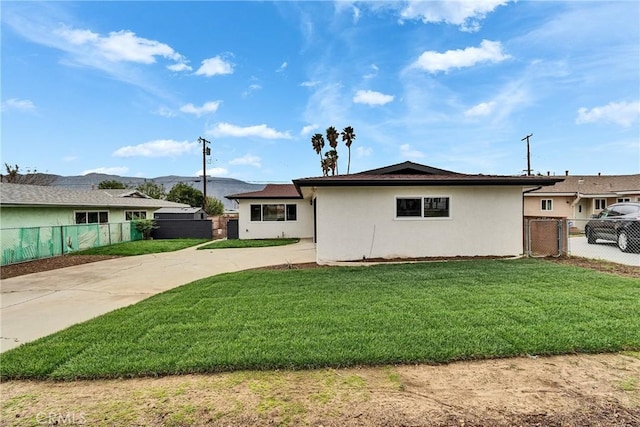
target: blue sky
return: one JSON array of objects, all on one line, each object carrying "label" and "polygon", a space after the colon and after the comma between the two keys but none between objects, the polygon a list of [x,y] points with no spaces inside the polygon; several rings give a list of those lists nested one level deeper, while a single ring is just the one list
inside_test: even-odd
[{"label": "blue sky", "polygon": [[[1,75],[2,163],[18,164],[23,172],[34,170],[63,175],[80,175],[91,172],[146,177],[202,174],[202,151],[198,136],[212,141],[206,174],[255,182],[286,182],[296,178],[322,175],[318,156],[312,148],[310,136],[329,127],[353,126],[356,136],[351,149],[351,173],[409,160],[456,172],[513,175],[522,174],[527,166],[525,135],[530,134],[532,171],[555,174],[628,174],[640,172],[640,2],[573,1],[569,2],[487,0],[458,2],[415,1],[373,2],[186,2],[2,2]],[[348,150],[339,143],[339,172],[346,172]]]}]

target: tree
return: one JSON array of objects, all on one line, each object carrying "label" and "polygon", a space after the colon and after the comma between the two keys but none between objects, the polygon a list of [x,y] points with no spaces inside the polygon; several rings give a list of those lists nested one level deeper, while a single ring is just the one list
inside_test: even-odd
[{"label": "tree", "polygon": [[7,163],[5,163],[6,173],[3,178],[5,178],[3,180],[9,183],[14,183],[16,182],[19,175],[19,167],[17,164],[13,167],[11,166]]},{"label": "tree", "polygon": [[325,169],[325,164],[323,159],[322,158],[322,150],[324,147],[325,143],[323,135],[319,133],[317,133],[313,135],[311,139],[312,145],[317,154],[320,156],[321,164],[322,169],[325,176],[328,174],[324,173]]},{"label": "tree", "polygon": [[223,202],[216,198],[212,197],[207,197],[206,210],[205,208],[206,213],[210,216],[216,216],[224,214],[224,206]]},{"label": "tree", "polygon": [[332,168],[333,174],[339,173],[338,168],[338,158],[337,149],[339,134],[335,127],[331,126],[326,129],[326,136],[329,143],[334,153],[330,156],[335,163],[334,163]]},{"label": "tree", "polygon": [[165,200],[167,196],[163,185],[156,183],[152,181],[146,181],[140,184],[136,188],[136,190],[154,199]]},{"label": "tree", "polygon": [[187,204],[192,207],[198,207],[202,206],[204,196],[201,191],[181,182],[179,182],[173,186],[167,195],[167,200],[178,203],[183,203]]},{"label": "tree", "polygon": [[344,142],[348,149],[348,161],[347,174],[349,174],[350,170],[350,166],[351,150],[350,150],[353,140],[355,140],[356,136],[354,132],[354,129],[350,126],[346,126],[343,130],[341,134],[342,138],[343,143]]},{"label": "tree", "polygon": [[[330,150],[325,153],[325,158],[323,162],[323,171],[327,170],[331,170],[332,176],[337,174],[338,155],[337,150]],[[325,173],[325,176],[329,174]]]},{"label": "tree", "polygon": [[101,181],[98,185],[98,189],[126,189],[127,187],[126,185],[118,181],[114,180],[104,180],[106,181]]}]

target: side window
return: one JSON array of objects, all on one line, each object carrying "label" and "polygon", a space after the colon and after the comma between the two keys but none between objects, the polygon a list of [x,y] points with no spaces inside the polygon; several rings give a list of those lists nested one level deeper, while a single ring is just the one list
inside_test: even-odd
[{"label": "side window", "polygon": [[421,198],[396,198],[396,217],[422,217],[421,206]]},{"label": "side window", "polygon": [[552,211],[552,199],[545,199],[541,200],[541,210],[544,211]]},{"label": "side window", "polygon": [[297,205],[293,204],[287,204],[286,207],[286,220],[289,221],[296,221],[297,219]]},{"label": "side window", "polygon": [[256,205],[252,204],[251,206],[250,204],[251,217],[251,221],[261,221],[262,219],[262,209],[261,205]]}]

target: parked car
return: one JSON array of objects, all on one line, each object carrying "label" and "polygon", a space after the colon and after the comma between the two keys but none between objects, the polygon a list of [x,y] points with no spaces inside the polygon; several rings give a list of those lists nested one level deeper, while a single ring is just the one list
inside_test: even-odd
[{"label": "parked car", "polygon": [[585,232],[587,240],[589,244],[595,244],[597,239],[616,242],[620,250],[624,252],[640,252],[640,203],[627,202],[623,203],[617,203],[609,206],[597,215],[596,215],[585,225]]}]

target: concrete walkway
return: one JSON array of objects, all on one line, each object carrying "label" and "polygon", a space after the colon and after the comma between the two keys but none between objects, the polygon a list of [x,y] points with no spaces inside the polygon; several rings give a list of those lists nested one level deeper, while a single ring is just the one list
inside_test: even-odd
[{"label": "concrete walkway", "polygon": [[2,280],[0,311],[1,330],[0,351],[4,351],[124,306],[136,303],[151,296],[199,279],[222,273],[239,271],[263,266],[312,262],[316,261],[315,246],[310,240],[303,240],[297,244],[273,247],[240,249],[197,250],[195,247],[173,252],[120,258]]}]

